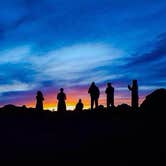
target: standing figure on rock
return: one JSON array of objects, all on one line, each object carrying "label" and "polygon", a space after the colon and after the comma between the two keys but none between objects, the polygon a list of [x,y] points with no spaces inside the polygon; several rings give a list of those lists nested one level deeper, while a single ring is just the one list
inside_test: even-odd
[{"label": "standing figure on rock", "polygon": [[76,105],[75,111],[77,112],[81,112],[82,111],[84,106],[81,99],[79,99],[79,101]]},{"label": "standing figure on rock", "polygon": [[139,100],[138,91],[138,87],[137,80],[133,80],[133,82],[132,86],[128,85],[128,88],[131,92],[131,99],[132,97],[131,102],[132,108],[133,110],[137,110],[138,109],[138,105],[139,101],[137,100]]},{"label": "standing figure on rock", "polygon": [[114,107],[114,86],[113,88],[110,82],[109,84],[108,82],[107,87],[105,92],[107,96],[107,109],[111,108],[110,107],[110,105]]},{"label": "standing figure on rock", "polygon": [[66,93],[65,95],[64,90],[62,87],[60,90],[60,93],[58,93],[57,98],[58,102],[58,106],[57,111],[62,112],[66,111],[66,102],[65,104],[66,97]]},{"label": "standing figure on rock", "polygon": [[95,104],[95,108],[99,107],[98,106],[98,101],[100,93],[99,88],[95,85],[95,81],[94,83],[93,81],[88,91],[89,95],[90,93],[91,101],[91,110],[93,110],[94,102]]},{"label": "standing figure on rock", "polygon": [[40,91],[38,91],[36,97],[36,102],[37,100],[36,105],[36,111],[38,112],[42,112],[43,110],[43,102],[44,98],[42,92]]}]

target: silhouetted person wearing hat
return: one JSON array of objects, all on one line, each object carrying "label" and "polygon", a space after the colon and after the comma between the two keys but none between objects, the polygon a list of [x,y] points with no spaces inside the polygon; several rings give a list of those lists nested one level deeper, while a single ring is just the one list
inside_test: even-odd
[{"label": "silhouetted person wearing hat", "polygon": [[60,90],[60,93],[57,95],[58,105],[57,111],[63,112],[66,111],[66,102],[65,104],[66,97],[66,93],[65,95],[64,90],[62,87]]},{"label": "silhouetted person wearing hat", "polygon": [[94,102],[95,104],[95,108],[99,107],[98,106],[98,101],[100,93],[99,89],[95,84],[93,81],[88,91],[89,95],[90,93],[91,101],[91,110],[93,110]]},{"label": "silhouetted person wearing hat", "polygon": [[79,101],[76,105],[75,111],[77,112],[81,112],[82,111],[84,106],[81,99],[79,99]]},{"label": "silhouetted person wearing hat", "polygon": [[132,86],[128,85],[128,88],[131,92],[131,96],[132,100],[131,98],[131,103],[133,110],[137,110],[138,108],[138,102],[139,98],[138,93],[138,85],[137,80],[133,80]]},{"label": "silhouetted person wearing hat", "polygon": [[36,97],[36,102],[37,100],[36,105],[36,111],[38,112],[42,112],[43,110],[43,102],[44,98],[42,92],[40,91],[38,91]]},{"label": "silhouetted person wearing hat", "polygon": [[105,92],[107,96],[107,109],[109,109],[110,105],[113,106],[114,106],[114,86],[113,88],[110,82],[109,84],[108,82],[107,87]]}]

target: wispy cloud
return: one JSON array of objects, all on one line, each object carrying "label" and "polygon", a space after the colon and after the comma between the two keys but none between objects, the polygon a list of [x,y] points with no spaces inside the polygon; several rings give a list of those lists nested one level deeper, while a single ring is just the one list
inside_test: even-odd
[{"label": "wispy cloud", "polygon": [[1,56],[0,64],[9,63],[16,63],[25,62],[28,57],[29,55],[30,57],[30,47],[28,46],[19,46],[21,47],[10,48],[3,50],[0,52]]},{"label": "wispy cloud", "polygon": [[27,83],[22,83],[17,81],[13,81],[13,83],[11,84],[0,85],[0,91],[1,93],[10,92],[12,91],[13,92],[26,91],[31,90],[34,86],[35,85],[25,84]]},{"label": "wispy cloud", "polygon": [[[78,79],[82,77],[82,79],[87,76],[91,77],[88,79],[94,79],[100,75],[102,80],[102,78],[104,73],[107,72],[107,69],[104,70],[99,72],[95,71],[96,68],[100,66],[104,66],[106,64],[111,63],[124,55],[123,51],[120,50],[104,44],[79,44],[81,45],[76,45],[59,49],[46,54],[40,57],[33,57],[32,58],[36,67],[36,69],[40,71],[41,69],[43,77],[40,79],[47,78],[55,80],[67,81],[70,83],[76,79]],[[39,62],[38,58],[41,60]]]}]

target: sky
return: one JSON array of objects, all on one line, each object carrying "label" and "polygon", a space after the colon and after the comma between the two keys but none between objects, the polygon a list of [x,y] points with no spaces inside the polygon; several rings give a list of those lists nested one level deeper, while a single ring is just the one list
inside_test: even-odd
[{"label": "sky", "polygon": [[90,103],[90,98],[87,92],[92,81],[94,81],[100,89],[101,93],[100,98],[100,104],[105,105],[105,90],[107,82],[111,82],[115,88],[115,101],[116,105],[124,103],[130,104],[130,92],[127,88],[127,85],[132,83],[132,79],[137,79],[139,87],[140,105],[146,95],[159,88],[166,88],[166,27],[166,0],[137,0],[133,1],[129,0],[34,0],[0,0],[0,106],[8,104],[12,104],[20,106],[25,105],[28,107],[35,107],[36,93],[39,90],[43,91],[44,99],[44,109],[56,109],[57,102],[56,97],[61,87],[63,87],[67,96],[67,103],[68,109],[73,109],[79,98],[83,100],[85,107],[88,108]]}]

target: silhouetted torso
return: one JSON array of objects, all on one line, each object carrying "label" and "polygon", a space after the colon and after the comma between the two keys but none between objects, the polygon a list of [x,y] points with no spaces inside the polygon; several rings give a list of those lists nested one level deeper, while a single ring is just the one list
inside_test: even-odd
[{"label": "silhouetted torso", "polygon": [[36,100],[37,100],[36,105],[36,110],[39,112],[43,111],[43,102],[44,98],[42,92],[38,91],[37,93]]},{"label": "silhouetted torso", "polygon": [[58,102],[58,106],[57,111],[62,111],[60,112],[66,111],[66,105],[65,101],[66,99],[66,95],[63,91],[62,89],[61,91],[57,96]]},{"label": "silhouetted torso", "polygon": [[95,106],[97,109],[98,105],[98,101],[100,93],[99,89],[95,84],[94,82],[93,82],[90,87],[88,91],[89,95],[90,93],[91,101],[91,110],[93,110],[93,106],[95,102]]}]

